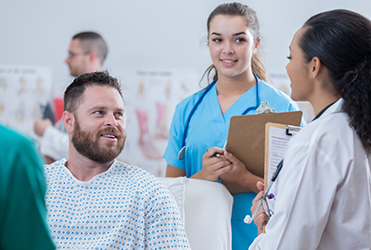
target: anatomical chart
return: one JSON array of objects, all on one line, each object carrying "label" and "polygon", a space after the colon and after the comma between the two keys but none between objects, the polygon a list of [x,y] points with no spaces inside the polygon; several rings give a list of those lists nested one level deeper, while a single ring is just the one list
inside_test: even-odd
[{"label": "anatomical chart", "polygon": [[117,69],[110,73],[119,79],[122,85],[122,91],[124,98],[125,108],[126,130],[127,138],[123,152],[117,158],[131,165],[136,165],[157,176],[164,176],[166,169],[166,162],[162,157],[168,142],[168,136],[173,114],[177,104],[186,97],[202,89],[199,85],[200,76],[194,70],[138,69]]},{"label": "anatomical chart", "polygon": [[35,118],[41,115],[43,107],[45,107],[46,103],[51,100],[52,94],[52,86],[51,81],[52,71],[50,67],[20,66],[6,66],[0,65],[0,122],[1,124],[12,128],[30,136],[34,137],[33,126]]}]

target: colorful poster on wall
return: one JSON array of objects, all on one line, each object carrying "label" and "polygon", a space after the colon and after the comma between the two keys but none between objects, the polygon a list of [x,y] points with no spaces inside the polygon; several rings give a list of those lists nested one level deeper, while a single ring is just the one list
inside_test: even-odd
[{"label": "colorful poster on wall", "polygon": [[52,98],[52,85],[51,83],[52,71],[50,67],[25,66],[6,66],[0,65],[0,123],[26,134],[30,136],[35,136],[33,129],[33,124],[36,117],[41,115],[44,107]]},{"label": "colorful poster on wall", "polygon": [[194,70],[138,69],[116,69],[110,73],[121,81],[125,105],[126,123],[126,129],[127,137],[124,150],[119,156],[118,159],[132,165],[137,165],[148,171],[156,176],[165,176],[166,166],[166,162],[162,157],[167,145],[169,130],[176,105],[186,97],[202,89],[199,85],[200,76]]}]

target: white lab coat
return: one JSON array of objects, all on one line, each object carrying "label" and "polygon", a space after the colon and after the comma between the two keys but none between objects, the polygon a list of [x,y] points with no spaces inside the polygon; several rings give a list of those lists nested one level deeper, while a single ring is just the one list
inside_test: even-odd
[{"label": "white lab coat", "polygon": [[248,249],[270,249],[297,250],[301,249],[342,250],[371,249],[371,217],[370,190],[371,186],[370,175],[371,160],[367,155],[355,131],[348,124],[348,117],[341,109],[344,100],[340,99],[326,111],[321,117],[304,127],[291,141],[287,152],[285,156],[282,170],[272,188],[272,193],[276,196],[275,213],[266,227],[266,233],[259,235]]}]

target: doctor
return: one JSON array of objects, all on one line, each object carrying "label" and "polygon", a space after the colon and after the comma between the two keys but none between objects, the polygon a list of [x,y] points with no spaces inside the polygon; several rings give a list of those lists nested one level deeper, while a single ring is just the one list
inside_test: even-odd
[{"label": "doctor", "polygon": [[[204,180],[215,181],[221,179],[240,183],[250,189],[252,193],[235,194],[232,217],[232,249],[246,249],[257,235],[257,227],[253,225],[248,225],[243,222],[245,216],[249,211],[253,199],[258,191],[256,184],[261,178],[253,175],[247,171],[244,165],[236,158],[222,149],[226,141],[231,117],[235,115],[248,114],[255,114],[260,103],[265,100],[278,112],[298,110],[298,106],[285,94],[266,83],[267,74],[264,67],[259,58],[259,46],[261,41],[259,31],[259,23],[255,12],[247,6],[239,3],[226,3],[218,6],[210,15],[207,22],[209,50],[213,64],[205,72],[208,78],[214,71],[213,81],[207,88],[187,98],[177,105],[170,130],[168,146],[164,154],[167,165],[166,177],[172,177],[185,176]],[[214,153],[218,153],[221,157],[212,157]],[[229,172],[228,176],[222,174]]]},{"label": "doctor", "polygon": [[[316,114],[315,119],[298,133],[291,141],[283,162],[283,167],[272,187],[272,192],[276,198],[274,213],[265,228],[266,233],[261,233],[268,217],[263,210],[259,210],[254,222],[258,225],[260,234],[249,249],[324,249],[328,250],[355,249],[371,249],[371,183],[370,179],[371,125],[371,21],[358,14],[345,10],[334,10],[314,15],[295,34],[290,46],[289,62],[286,68],[291,81],[293,99],[299,101],[310,101]],[[253,212],[261,201],[261,191],[254,201]],[[262,190],[263,186],[260,182],[258,187]]]}]

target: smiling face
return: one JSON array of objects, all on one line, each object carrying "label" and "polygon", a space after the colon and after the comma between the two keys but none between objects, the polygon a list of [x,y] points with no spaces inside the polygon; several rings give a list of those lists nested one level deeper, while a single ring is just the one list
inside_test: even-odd
[{"label": "smiling face", "polygon": [[101,163],[109,162],[115,159],[123,149],[126,137],[123,114],[124,108],[123,100],[117,90],[111,87],[93,86],[85,89],[83,96],[83,101],[76,111],[76,114],[74,122],[74,129],[72,135],[72,143],[77,152],[93,161]]},{"label": "smiling face", "polygon": [[302,28],[296,32],[290,45],[290,55],[288,56],[289,62],[286,66],[286,70],[291,82],[291,87],[292,91],[291,94],[291,98],[296,101],[308,101],[310,100],[314,90],[314,85],[311,79],[309,65],[306,61],[305,63],[304,55],[302,50],[298,44],[301,36],[305,30]]},{"label": "smiling face", "polygon": [[217,70],[219,77],[232,77],[251,72],[251,61],[252,57],[259,45],[260,40],[256,41],[253,36],[243,17],[237,16],[217,15],[211,20],[209,28],[208,40],[210,53],[213,63]]}]

